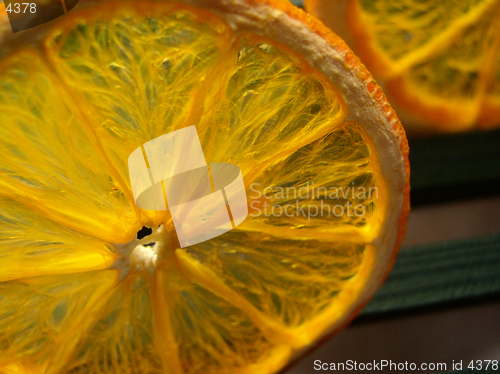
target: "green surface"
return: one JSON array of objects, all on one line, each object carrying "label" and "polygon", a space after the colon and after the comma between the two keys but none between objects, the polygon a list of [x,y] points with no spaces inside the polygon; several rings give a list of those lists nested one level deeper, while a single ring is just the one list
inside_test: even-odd
[{"label": "green surface", "polygon": [[417,189],[441,186],[447,186],[488,181],[500,178],[500,130],[443,136],[420,139],[409,139],[410,159],[412,170],[411,182],[412,188]]},{"label": "green surface", "polygon": [[443,305],[466,300],[473,301],[477,299],[492,296],[500,301],[500,232],[499,234],[470,239],[404,248],[400,252],[390,275],[382,287],[375,295],[372,301],[363,309],[361,316],[365,316],[408,311],[414,309]]},{"label": "green surface", "polygon": [[500,192],[500,130],[464,134],[439,136],[422,139],[409,139],[410,153],[412,200],[412,205],[416,206],[424,204],[437,204],[454,201],[489,196],[498,196]]}]

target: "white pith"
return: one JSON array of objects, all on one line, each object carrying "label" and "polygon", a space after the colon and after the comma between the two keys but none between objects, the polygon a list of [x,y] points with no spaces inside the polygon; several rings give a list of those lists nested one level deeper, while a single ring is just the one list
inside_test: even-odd
[{"label": "white pith", "polygon": [[[164,224],[157,228],[153,228],[152,234],[148,235],[141,239],[136,238],[126,243],[120,244],[113,244],[116,252],[119,256],[109,269],[118,269],[120,273],[119,278],[120,280],[127,276],[130,271],[139,271],[148,270],[153,276],[158,258],[163,253],[170,248],[171,243],[168,231]],[[146,245],[153,243],[153,245]]]}]

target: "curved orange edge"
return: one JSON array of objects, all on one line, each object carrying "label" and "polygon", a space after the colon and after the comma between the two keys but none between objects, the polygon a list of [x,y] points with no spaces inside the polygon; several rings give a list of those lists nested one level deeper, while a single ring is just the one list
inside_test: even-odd
[{"label": "curved orange edge", "polygon": [[[399,217],[399,228],[391,260],[385,275],[379,285],[379,288],[387,278],[393,266],[401,245],[405,236],[407,223],[410,210],[410,166],[408,157],[409,153],[409,148],[405,131],[395,112],[388,101],[382,90],[373,78],[372,74],[367,70],[360,60],[351,50],[341,38],[335,34],[318,20],[312,16],[297,8],[287,1],[279,0],[245,0],[250,4],[266,4],[276,8],[282,11],[291,17],[299,20],[303,22],[313,31],[318,35],[329,42],[332,47],[344,56],[347,66],[354,71],[359,79],[363,81],[367,89],[371,95],[384,110],[385,116],[393,126],[394,133],[400,138],[400,148],[404,159],[404,163],[406,174],[406,179],[403,191],[404,198],[403,203],[402,210]],[[371,299],[371,297],[360,304],[347,320],[340,326],[322,338],[315,344],[306,350],[304,354],[313,350],[322,343],[345,328],[359,313],[363,308]],[[295,358],[283,370],[292,366],[299,358]],[[352,5],[356,1],[351,1]]]},{"label": "curved orange edge", "polygon": [[[478,107],[473,103],[463,103],[463,106],[459,103],[451,104],[444,102],[444,98],[438,98],[433,102],[430,100],[423,100],[413,94],[412,84],[408,80],[403,77],[398,77],[386,82],[386,88],[388,95],[402,108],[412,114],[414,118],[433,127],[433,128],[442,132],[456,132],[465,131],[473,128],[477,122],[478,116]],[[469,106],[476,106],[472,108]]]}]

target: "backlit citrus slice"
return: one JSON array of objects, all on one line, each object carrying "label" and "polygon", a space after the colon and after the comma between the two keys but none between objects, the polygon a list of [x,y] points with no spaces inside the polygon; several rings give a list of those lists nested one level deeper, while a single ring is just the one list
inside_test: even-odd
[{"label": "backlit citrus slice", "polygon": [[395,106],[406,128],[412,131],[438,130],[443,131],[459,131],[475,128],[490,128],[500,126],[500,2],[492,0],[441,2],[422,2],[410,0],[391,1],[387,0],[366,1],[362,0],[335,1],[331,0],[305,0],[306,10],[319,18],[335,32],[346,40],[382,85],[386,85],[389,101]]},{"label": "backlit citrus slice", "polygon": [[[409,180],[408,149],[404,131],[378,85],[343,42],[314,19],[284,1],[197,1],[182,3],[166,1],[83,1],[69,14],[45,25],[16,34],[9,33],[5,12],[0,14],[0,187],[0,373],[156,373],[179,374],[210,373],[275,373],[323,338],[347,324],[373,294],[388,273],[404,234],[409,206]],[[249,216],[237,228],[208,241],[180,249],[170,212],[138,209],[132,192],[127,161],[132,151],[158,136],[195,125],[208,163],[229,162],[241,168],[248,200]]]}]

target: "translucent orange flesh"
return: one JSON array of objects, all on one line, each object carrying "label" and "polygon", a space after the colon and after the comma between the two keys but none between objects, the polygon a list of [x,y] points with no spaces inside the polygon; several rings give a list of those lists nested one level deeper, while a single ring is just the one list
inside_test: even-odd
[{"label": "translucent orange flesh", "polygon": [[[208,12],[175,3],[117,3],[66,16],[45,38],[41,50],[27,48],[0,62],[0,257],[0,372],[11,373],[273,373],[283,367],[298,350],[304,349],[342,320],[364,287],[373,267],[377,249],[369,243],[376,237],[385,218],[386,188],[377,164],[377,155],[361,124],[345,122],[346,106],[336,87],[295,52],[267,38],[249,33],[236,35],[224,20]],[[127,158],[133,150],[160,135],[195,124],[208,162],[232,162],[242,169],[250,205],[255,200],[275,206],[290,206],[288,215],[277,217],[258,208],[237,229],[215,239],[183,249],[175,247],[175,233],[168,231],[154,268],[142,267],[115,249],[117,244],[131,242],[142,226],[171,228],[168,213],[139,210],[134,203],[128,179]],[[327,213],[350,204],[365,212],[361,215]],[[323,208],[323,216],[304,217],[298,207]],[[306,197],[293,198],[278,194],[285,191],[308,190]],[[267,187],[272,188],[265,199],[251,197]],[[399,236],[403,235],[407,214],[403,211]]]}]

